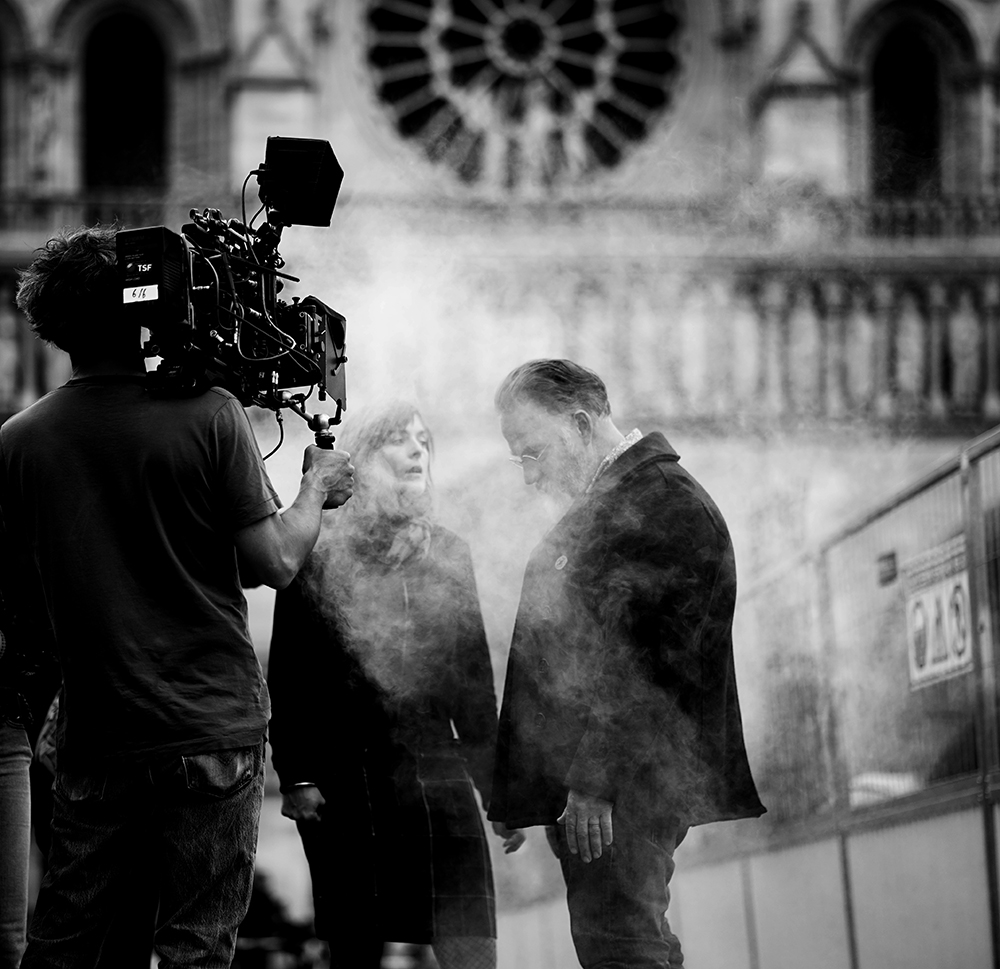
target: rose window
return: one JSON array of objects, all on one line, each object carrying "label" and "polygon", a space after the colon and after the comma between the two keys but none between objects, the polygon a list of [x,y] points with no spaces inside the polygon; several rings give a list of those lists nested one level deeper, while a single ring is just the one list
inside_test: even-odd
[{"label": "rose window", "polygon": [[618,165],[673,105],[681,72],[682,0],[370,0],[367,17],[367,58],[379,96],[400,135],[467,183],[514,191],[557,188]]}]

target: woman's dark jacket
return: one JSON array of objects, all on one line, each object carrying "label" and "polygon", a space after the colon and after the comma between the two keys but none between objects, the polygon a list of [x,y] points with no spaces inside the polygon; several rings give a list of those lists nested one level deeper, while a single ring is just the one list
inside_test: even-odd
[{"label": "woman's dark jacket", "polygon": [[273,763],[283,788],[301,782],[316,783],[326,799],[322,824],[299,823],[312,874],[319,933],[374,932],[398,941],[427,941],[442,934],[494,935],[493,885],[481,822],[469,775],[488,805],[497,715],[492,670],[468,546],[449,531],[434,525],[427,555],[394,568],[370,562],[356,587],[369,599],[355,611],[350,643],[335,601],[318,606],[303,575],[277,595],[268,667],[272,714],[269,732]]},{"label": "woman's dark jacket", "polygon": [[678,815],[689,825],[763,814],[745,752],[733,659],[732,624],[736,595],[735,559],[726,524],[711,498],[678,462],[678,456],[660,433],[653,433],[629,448],[571,508],[535,549],[526,568],[505,683],[490,817],[514,826],[555,823],[570,789],[622,803],[652,819]]}]

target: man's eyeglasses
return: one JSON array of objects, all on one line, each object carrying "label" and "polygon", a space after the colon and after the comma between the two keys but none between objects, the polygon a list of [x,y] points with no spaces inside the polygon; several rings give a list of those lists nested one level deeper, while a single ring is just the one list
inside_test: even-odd
[{"label": "man's eyeglasses", "polygon": [[509,456],[509,460],[518,467],[523,467],[526,462],[539,462],[543,455],[550,445],[545,445],[535,453],[527,451],[518,456]]}]

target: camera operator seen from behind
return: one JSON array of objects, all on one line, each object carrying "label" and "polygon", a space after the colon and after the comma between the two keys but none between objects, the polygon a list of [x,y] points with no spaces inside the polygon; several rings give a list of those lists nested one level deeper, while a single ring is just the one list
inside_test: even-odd
[{"label": "camera operator seen from behind", "polygon": [[152,867],[160,898],[153,943],[162,968],[230,966],[238,927],[249,904],[263,783],[263,741],[270,708],[266,688],[251,642],[237,560],[266,585],[281,589],[292,580],[317,540],[322,509],[340,506],[352,496],[353,468],[346,453],[311,446],[306,450],[300,492],[281,513],[246,415],[236,396],[217,386],[189,396],[161,397],[148,393],[137,325],[124,319],[114,228],[95,226],[51,239],[20,278],[17,303],[38,336],[71,354],[72,379],[0,427],[0,506],[10,548],[23,560],[23,578],[41,583],[63,675],[51,856],[29,931],[23,968],[92,966],[137,862]]}]

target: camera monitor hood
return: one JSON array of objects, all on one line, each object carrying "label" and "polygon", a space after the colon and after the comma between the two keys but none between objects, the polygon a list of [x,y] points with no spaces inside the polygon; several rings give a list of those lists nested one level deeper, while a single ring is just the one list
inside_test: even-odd
[{"label": "camera monitor hood", "polygon": [[266,141],[265,160],[256,171],[259,187],[258,197],[268,211],[268,222],[275,225],[296,225],[329,226],[343,179],[344,173],[328,141],[317,139],[271,136]]}]

